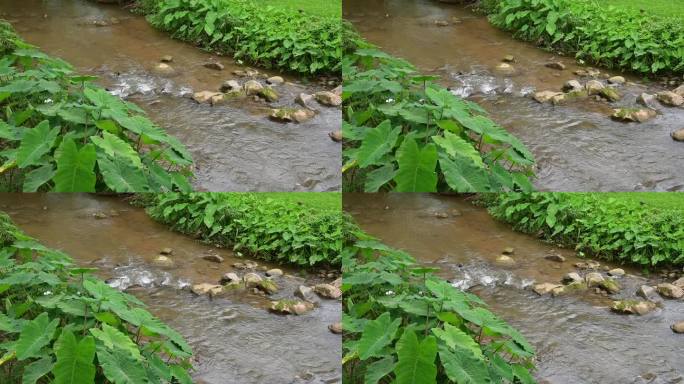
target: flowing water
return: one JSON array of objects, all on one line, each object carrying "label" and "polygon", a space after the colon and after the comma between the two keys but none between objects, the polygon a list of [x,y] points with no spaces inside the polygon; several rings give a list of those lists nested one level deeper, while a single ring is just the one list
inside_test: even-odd
[{"label": "flowing water", "polygon": [[[663,308],[644,316],[629,316],[612,313],[609,308],[612,298],[589,292],[585,294],[554,297],[537,295],[528,288],[535,282],[558,282],[564,274],[575,270],[573,264],[581,260],[570,251],[557,248],[526,235],[512,231],[508,226],[492,219],[484,209],[475,207],[463,198],[420,194],[397,194],[381,195],[345,194],[345,210],[353,216],[364,230],[391,246],[405,250],[415,256],[421,263],[441,269],[440,275],[458,287],[471,290],[482,298],[492,310],[521,331],[536,347],[538,356],[536,377],[552,384],[611,384],[650,383],[667,384],[684,382],[684,336],[672,333],[670,324],[684,320],[684,301],[665,300]],[[625,267],[628,275],[619,281],[623,288],[616,298],[635,298],[634,293],[640,284],[655,284],[658,279],[648,279]],[[508,268],[497,265],[495,259],[506,247],[513,247],[516,266]],[[544,259],[550,252],[563,254],[567,261],[560,263]],[[436,218],[435,213],[447,213],[449,219]]]},{"label": "flowing water", "polygon": [[[244,68],[228,57],[216,57],[188,44],[173,40],[166,34],[153,29],[146,20],[114,5],[106,6],[83,0],[0,0],[0,17],[10,21],[26,41],[73,64],[79,72],[100,76],[100,82],[114,93],[135,102],[148,112],[152,120],[180,139],[190,150],[195,160],[195,189],[215,191],[327,191],[340,189],[341,146],[329,139],[328,133],[341,128],[340,109],[322,107],[316,117],[302,124],[283,124],[271,121],[267,118],[271,107],[294,106],[294,97],[302,92],[311,93],[322,89],[316,84],[306,85],[287,75],[283,75],[289,82],[277,88],[282,100],[269,105],[249,99],[215,107],[195,102],[187,97],[194,92],[207,90],[214,91],[226,80],[233,78],[231,71]],[[153,69],[164,55],[173,55],[172,65],[177,72],[176,76],[167,78],[156,75]],[[226,65],[222,72],[206,68],[203,64],[215,59]]]},{"label": "flowing water", "polygon": [[[169,230],[164,226],[153,221],[141,209],[132,207],[120,198],[70,194],[0,194],[0,210],[7,212],[21,229],[47,246],[63,250],[74,257],[77,265],[99,267],[98,274],[112,285],[135,295],[148,305],[150,311],[184,335],[195,352],[195,378],[198,383],[219,384],[294,384],[298,383],[331,384],[340,382],[341,337],[330,332],[327,327],[341,319],[341,306],[338,301],[323,300],[320,307],[303,316],[282,316],[270,313],[267,309],[270,299],[259,295],[239,292],[227,297],[213,300],[190,293],[187,288],[190,284],[205,283],[216,284],[224,273],[231,271],[233,262],[245,260],[235,256],[231,251],[210,246]],[[276,281],[281,288],[273,299],[290,297],[298,285],[313,283],[315,279],[299,277],[295,271],[284,268],[285,276]],[[166,247],[172,248],[176,267],[170,270],[157,268],[150,262]],[[206,254],[218,254],[226,260],[219,264],[202,259]],[[260,262],[262,266],[270,268],[275,266]]]},{"label": "flowing water", "polygon": [[[484,17],[478,16],[462,6],[441,3],[431,0],[345,0],[343,12],[345,18],[351,21],[366,39],[392,54],[407,59],[422,71],[441,75],[442,83],[458,95],[471,98],[480,103],[489,111],[493,119],[522,140],[534,154],[538,163],[536,186],[541,190],[580,191],[684,190],[684,170],[680,165],[684,155],[684,145],[670,139],[670,132],[684,127],[684,108],[663,108],[656,118],[644,124],[627,124],[611,121],[612,105],[591,100],[561,106],[541,105],[527,97],[534,90],[559,90],[566,81],[575,78],[573,71],[579,68],[571,57],[562,57],[536,48],[529,44],[515,40],[508,33],[495,29]],[[636,83],[620,88],[625,97],[615,105],[634,107],[637,95],[646,91],[653,93],[662,89],[655,85],[638,84],[638,79],[626,76]],[[516,76],[498,75],[494,68],[509,54],[515,56]],[[545,63],[561,60],[568,68],[563,71],[546,68]],[[434,21],[446,21],[450,26],[438,27]]]}]

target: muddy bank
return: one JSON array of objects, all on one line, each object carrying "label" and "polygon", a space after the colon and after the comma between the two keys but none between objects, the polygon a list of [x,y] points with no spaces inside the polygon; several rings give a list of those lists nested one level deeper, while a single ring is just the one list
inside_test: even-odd
[{"label": "muddy bank", "polygon": [[[199,243],[190,238],[173,232],[153,221],[142,211],[117,198],[59,194],[43,195],[13,195],[1,194],[0,209],[7,212],[21,229],[47,246],[63,250],[71,255],[79,265],[99,268],[98,275],[113,285],[125,288],[148,305],[151,312],[183,334],[195,351],[195,379],[199,382],[214,384],[263,383],[340,383],[341,338],[328,330],[329,325],[340,321],[341,306],[337,300],[321,300],[321,306],[303,316],[280,316],[267,311],[271,300],[289,299],[300,284],[309,285],[322,281],[315,276],[301,276],[296,270],[280,267],[286,275],[275,280],[280,290],[270,297],[247,291],[238,291],[212,299],[192,294],[188,288],[197,283],[217,283],[225,272],[235,272],[241,276],[249,271],[232,268],[232,264],[247,261],[230,251]],[[155,266],[153,261],[164,247],[174,250],[170,257],[176,265],[170,268]],[[277,267],[257,260],[260,265],[254,272],[263,274],[262,270]],[[221,264],[204,259],[208,255],[217,255],[225,259]]]},{"label": "muddy bank", "polygon": [[[521,139],[535,155],[538,164],[536,186],[539,190],[570,191],[622,191],[643,190],[668,191],[684,189],[684,171],[676,165],[684,156],[684,146],[672,140],[669,133],[683,127],[684,111],[680,108],[661,108],[660,115],[644,124],[625,124],[609,119],[613,108],[637,107],[636,96],[643,92],[653,93],[663,90],[658,84],[639,84],[639,79],[626,77],[635,84],[621,86],[622,100],[612,104],[590,100],[572,102],[562,106],[542,105],[528,97],[535,90],[559,90],[567,80],[578,78],[572,72],[581,68],[570,58],[543,51],[531,45],[515,40],[506,33],[491,26],[485,18],[474,14],[467,8],[428,0],[358,1],[344,1],[344,17],[352,22],[366,39],[392,54],[407,59],[422,71],[441,75],[443,84],[459,96],[468,97],[484,106],[494,120]],[[515,73],[508,75],[495,69],[507,55],[513,55]],[[546,67],[546,63],[560,61],[567,66],[563,71]]]},{"label": "muddy bank", "polygon": [[[681,366],[681,356],[684,351],[682,336],[672,332],[671,325],[684,319],[684,303],[680,300],[664,300],[662,307],[644,316],[629,316],[612,313],[609,308],[614,299],[636,299],[635,291],[642,284],[652,285],[669,280],[656,277],[647,278],[630,268],[603,263],[609,268],[618,267],[624,268],[628,275],[617,280],[622,287],[620,293],[610,296],[595,293],[594,290],[555,297],[549,295],[539,296],[531,290],[533,283],[558,282],[566,273],[576,271],[573,263],[586,261],[575,256],[573,252],[542,243],[531,237],[512,231],[504,224],[494,221],[486,212],[457,197],[403,194],[377,195],[347,194],[344,200],[345,210],[351,214],[365,231],[380,238],[384,243],[407,251],[424,263],[441,269],[440,275],[457,286],[468,289],[480,296],[495,313],[520,330],[538,351],[536,378],[556,384],[631,383],[675,383],[684,380],[684,371]],[[505,266],[495,261],[508,246],[514,249],[515,266]],[[562,263],[546,259],[552,253],[566,258]]]},{"label": "muddy bank", "polygon": [[[115,5],[99,5],[85,0],[25,1],[0,0],[0,16],[10,21],[25,40],[40,47],[45,52],[71,62],[79,72],[100,76],[100,83],[116,94],[136,103],[148,112],[153,121],[181,140],[190,150],[195,160],[195,188],[199,190],[230,191],[327,191],[340,189],[340,145],[330,140],[327,133],[339,129],[341,117],[339,108],[318,106],[319,114],[312,119],[301,124],[272,122],[268,117],[271,108],[298,107],[293,100],[300,93],[312,93],[333,87],[320,85],[314,80],[310,83],[286,75],[261,71],[259,79],[263,84],[266,77],[279,75],[285,78],[286,83],[275,88],[280,95],[280,101],[268,103],[250,98],[231,101],[216,107],[197,103],[189,98],[193,92],[216,91],[225,80],[236,79],[242,84],[248,80],[232,74],[235,70],[247,69],[227,57],[217,57],[190,45],[173,40],[167,35],[152,28],[143,17],[133,15]],[[172,56],[173,76],[164,76],[153,70],[164,56]],[[203,66],[210,62],[220,62],[225,68],[220,71]]]}]

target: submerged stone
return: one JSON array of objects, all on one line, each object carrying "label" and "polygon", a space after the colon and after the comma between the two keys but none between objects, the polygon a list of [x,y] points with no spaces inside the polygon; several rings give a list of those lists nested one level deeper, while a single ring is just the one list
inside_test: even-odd
[{"label": "submerged stone", "polygon": [[559,70],[565,70],[566,68],[565,64],[564,64],[561,62],[551,62],[544,65],[548,68]]},{"label": "submerged stone", "polygon": [[684,97],[674,92],[668,91],[663,92],[659,92],[657,95],[658,100],[665,105],[673,107],[676,107],[684,105]]},{"label": "submerged stone", "polygon": [[271,102],[278,101],[279,97],[278,93],[273,89],[269,87],[265,87],[258,91],[258,95],[265,99],[266,101]]},{"label": "submerged stone", "polygon": [[618,313],[629,314],[634,314],[643,315],[647,314],[656,309],[656,304],[652,302],[648,301],[628,300],[617,300],[619,301],[614,301],[611,307],[611,310]]},{"label": "submerged stone", "polygon": [[672,132],[671,135],[672,139],[676,141],[684,141],[684,128],[683,128]]},{"label": "submerged stone", "polygon": [[620,100],[622,97],[616,90],[612,88],[604,87],[605,88],[601,89],[599,93],[601,97],[602,97],[607,100],[612,102]]},{"label": "submerged stone", "polygon": [[314,94],[315,99],[322,105],[336,107],[342,105],[342,100],[340,96],[332,92],[326,91],[322,91]]},{"label": "submerged stone", "polygon": [[684,290],[676,285],[668,283],[662,283],[658,284],[656,289],[659,294],[666,298],[671,299],[679,299],[684,297]]}]

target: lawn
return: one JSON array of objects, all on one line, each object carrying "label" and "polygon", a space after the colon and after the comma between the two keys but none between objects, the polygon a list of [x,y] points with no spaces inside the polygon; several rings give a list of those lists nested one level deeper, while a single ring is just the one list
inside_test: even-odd
[{"label": "lawn", "polygon": [[265,192],[263,193],[253,193],[257,196],[264,196],[272,198],[279,201],[301,203],[301,204],[309,207],[326,211],[341,211],[342,207],[342,197],[340,193],[331,192],[329,193],[307,192]]},{"label": "lawn", "polygon": [[604,0],[600,3],[608,5],[612,5],[623,8],[628,9],[644,10],[647,15],[650,14],[666,17],[672,16],[677,17],[684,18],[684,0]]},{"label": "lawn", "polygon": [[296,9],[316,15],[323,16],[341,17],[342,4],[342,0],[264,0],[259,2],[260,4],[267,5],[271,5],[277,7],[291,9]]},{"label": "lawn", "polygon": [[627,202],[637,202],[642,203],[649,207],[658,208],[665,210],[680,210],[684,211],[684,193],[674,192],[613,192],[609,193],[591,193],[602,198],[615,198]]}]

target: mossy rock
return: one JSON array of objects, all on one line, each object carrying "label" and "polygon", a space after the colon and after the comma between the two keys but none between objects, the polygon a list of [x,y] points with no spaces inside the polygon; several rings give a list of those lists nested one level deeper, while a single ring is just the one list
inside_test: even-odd
[{"label": "mossy rock", "polygon": [[585,89],[581,91],[572,91],[565,94],[565,99],[568,100],[578,100],[585,99],[589,97],[588,93]]},{"label": "mossy rock", "polygon": [[230,100],[235,99],[241,99],[246,97],[246,95],[245,91],[240,89],[241,90],[232,90],[224,94],[224,99]]},{"label": "mossy rock", "polygon": [[269,87],[265,87],[258,92],[259,97],[260,96],[269,102],[274,102],[278,100],[279,96],[277,92],[273,89]]},{"label": "mossy rock", "polygon": [[279,289],[278,287],[273,281],[265,279],[257,283],[257,288],[264,292],[268,294],[272,294],[276,293]]},{"label": "mossy rock", "polygon": [[586,291],[588,288],[586,282],[581,281],[577,281],[569,284],[565,286],[565,292],[577,292]]},{"label": "mossy rock", "polygon": [[612,102],[620,100],[622,97],[617,91],[612,88],[606,87],[600,90],[599,94],[600,96]]},{"label": "mossy rock", "polygon": [[614,280],[612,279],[606,279],[599,283],[599,287],[603,289],[609,293],[612,294],[618,293],[621,289],[620,285]]},{"label": "mossy rock", "polygon": [[611,307],[611,310],[621,313],[632,313],[632,309],[641,302],[637,300],[627,299],[626,300],[622,300],[614,301]]}]

